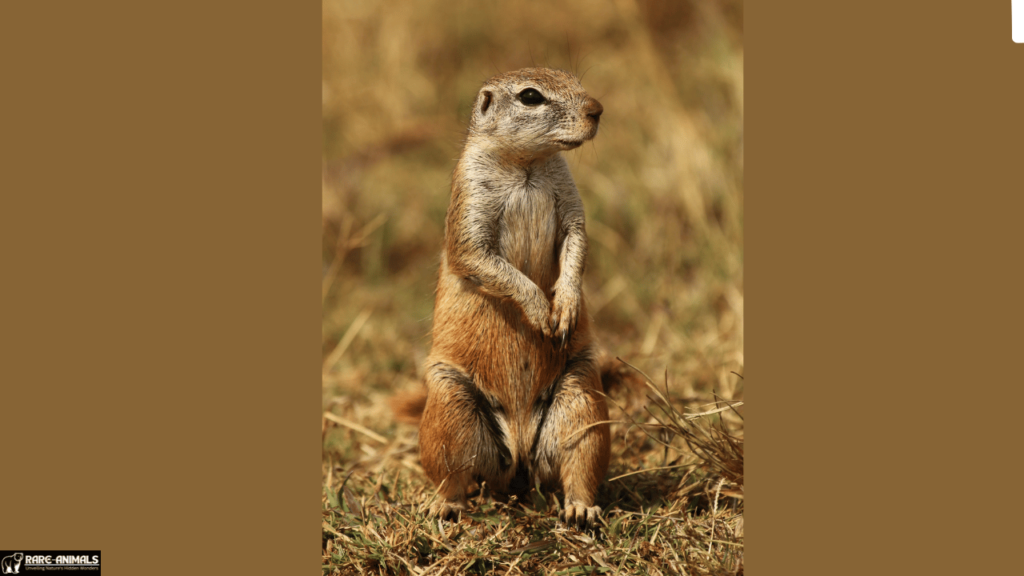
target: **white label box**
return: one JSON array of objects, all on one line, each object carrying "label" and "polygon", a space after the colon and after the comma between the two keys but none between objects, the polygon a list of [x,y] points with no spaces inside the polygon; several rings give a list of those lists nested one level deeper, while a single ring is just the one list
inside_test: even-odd
[{"label": "white label box", "polygon": [[1015,43],[1024,43],[1024,0],[1011,0],[1012,38]]}]

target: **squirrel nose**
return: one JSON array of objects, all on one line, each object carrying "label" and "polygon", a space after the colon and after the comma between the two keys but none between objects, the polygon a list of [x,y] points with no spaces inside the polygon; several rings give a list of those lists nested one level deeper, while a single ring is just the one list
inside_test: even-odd
[{"label": "squirrel nose", "polygon": [[596,121],[599,121],[600,117],[603,112],[603,107],[600,102],[595,99],[590,98],[585,111],[586,116],[592,118]]}]

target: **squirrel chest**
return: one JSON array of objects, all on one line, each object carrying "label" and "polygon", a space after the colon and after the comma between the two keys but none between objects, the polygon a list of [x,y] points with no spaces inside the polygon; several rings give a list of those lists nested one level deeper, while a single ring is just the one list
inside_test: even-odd
[{"label": "squirrel chest", "polygon": [[546,292],[551,287],[558,275],[558,252],[564,237],[561,231],[553,194],[540,183],[527,183],[512,189],[505,199],[498,227],[498,253]]}]

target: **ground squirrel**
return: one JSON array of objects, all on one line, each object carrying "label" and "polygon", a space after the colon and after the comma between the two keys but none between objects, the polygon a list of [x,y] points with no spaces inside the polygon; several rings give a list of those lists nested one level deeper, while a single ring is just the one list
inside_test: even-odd
[{"label": "ground squirrel", "polygon": [[600,513],[594,497],[608,467],[610,437],[598,358],[581,286],[587,251],[583,204],[561,151],[574,149],[596,136],[603,106],[585,92],[578,78],[560,70],[529,68],[494,76],[483,85],[476,98],[464,148],[454,171],[433,316],[432,347],[426,365],[426,398],[421,420],[419,441],[423,467],[441,495],[431,512],[449,518],[466,508],[469,485],[483,481],[495,497],[526,493],[537,483],[549,488],[561,488],[564,494],[563,520],[572,525],[591,526]]}]

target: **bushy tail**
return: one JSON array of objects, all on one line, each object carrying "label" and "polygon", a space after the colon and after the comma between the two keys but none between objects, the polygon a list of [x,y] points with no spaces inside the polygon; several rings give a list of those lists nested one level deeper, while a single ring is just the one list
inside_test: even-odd
[{"label": "bushy tail", "polygon": [[427,395],[426,388],[424,387],[419,390],[398,393],[390,399],[389,403],[397,421],[413,424],[419,424],[427,401]]},{"label": "bushy tail", "polygon": [[602,361],[600,370],[602,386],[605,394],[611,394],[620,390],[626,390],[628,394],[645,391],[646,387],[645,380],[633,369],[614,358],[609,358],[605,357]]}]

